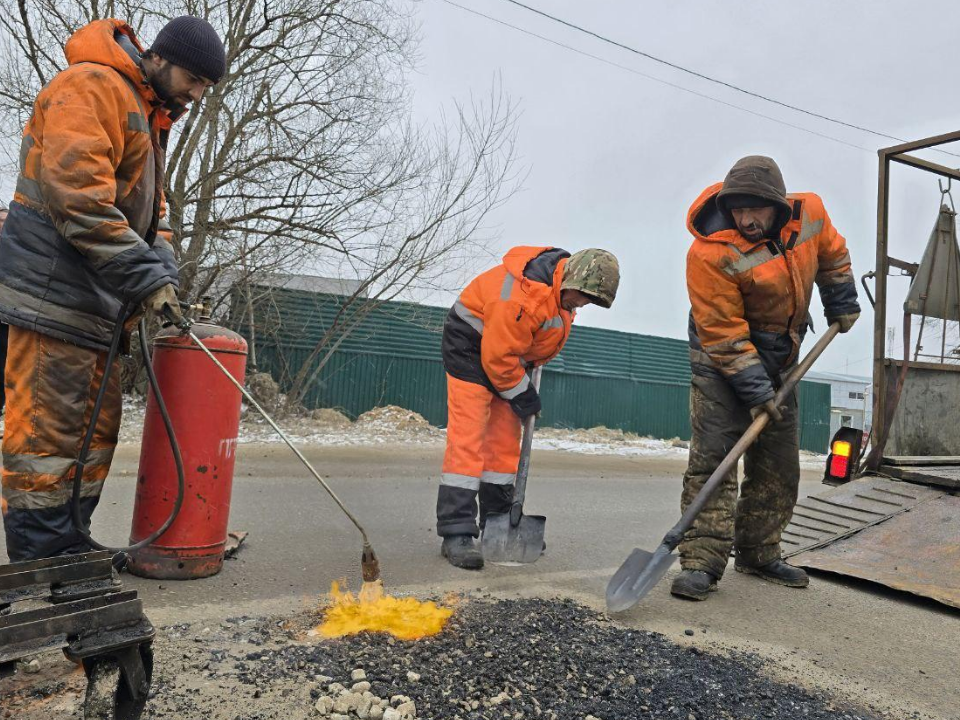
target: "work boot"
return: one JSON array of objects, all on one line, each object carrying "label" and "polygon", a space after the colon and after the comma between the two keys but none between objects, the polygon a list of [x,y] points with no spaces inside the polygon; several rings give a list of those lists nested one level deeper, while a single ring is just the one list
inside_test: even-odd
[{"label": "work boot", "polygon": [[477,547],[474,538],[468,535],[456,535],[443,538],[441,549],[441,555],[449,561],[451,565],[462,569],[477,570],[482,569],[484,565],[484,560],[480,551]]},{"label": "work boot", "polygon": [[789,587],[803,588],[808,586],[809,580],[807,573],[802,569],[791,566],[779,559],[763,565],[753,566],[744,563],[738,558],[735,562],[735,571],[742,573],[755,575],[765,580],[773,583]]},{"label": "work boot", "polygon": [[681,598],[699,601],[706,600],[709,592],[715,592],[717,588],[717,579],[711,574],[704,571],[684,569],[674,580],[671,587],[671,594]]}]

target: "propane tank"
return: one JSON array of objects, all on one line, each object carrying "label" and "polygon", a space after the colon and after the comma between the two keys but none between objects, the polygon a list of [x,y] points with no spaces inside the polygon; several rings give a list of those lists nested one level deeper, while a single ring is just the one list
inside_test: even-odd
[{"label": "propane tank", "polygon": [[[153,343],[153,363],[160,391],[168,410],[183,459],[185,475],[185,495],[179,515],[169,529],[153,543],[131,554],[128,570],[138,576],[162,579],[190,579],[215,575],[222,567],[226,542],[241,406],[241,393],[197,346],[174,326],[160,331]],[[170,444],[152,389],[148,396],[130,541],[134,544],[159,528],[169,515],[177,497],[178,484],[176,468]],[[210,317],[203,315],[191,330],[242,385],[245,378],[247,343],[239,334],[210,323]]]}]

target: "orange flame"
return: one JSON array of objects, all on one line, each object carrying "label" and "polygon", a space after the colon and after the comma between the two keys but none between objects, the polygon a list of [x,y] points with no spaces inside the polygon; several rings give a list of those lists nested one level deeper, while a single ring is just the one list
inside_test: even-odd
[{"label": "orange flame", "polygon": [[440,632],[453,612],[450,608],[440,606],[433,602],[421,602],[413,598],[397,598],[386,595],[381,580],[370,583],[364,583],[358,597],[347,591],[341,591],[339,582],[333,582],[331,592],[333,602],[324,614],[324,622],[315,629],[317,633],[328,638],[341,637],[367,631],[388,633],[402,640],[412,640],[434,635]]}]

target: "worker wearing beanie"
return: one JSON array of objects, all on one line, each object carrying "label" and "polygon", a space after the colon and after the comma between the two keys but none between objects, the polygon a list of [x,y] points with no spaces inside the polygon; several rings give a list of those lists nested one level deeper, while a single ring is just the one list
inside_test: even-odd
[{"label": "worker wearing beanie", "polygon": [[[73,529],[69,504],[72,473],[103,376],[108,346],[121,308],[127,308],[124,325],[130,328],[144,311],[161,316],[165,308],[178,315],[178,269],[166,214],[163,188],[165,143],[172,123],[227,71],[224,47],[213,28],[201,18],[179,17],[167,24],[146,53],[128,24],[112,19],[94,21],[76,32],[64,47],[69,67],[54,77],[39,93],[23,135],[16,192],[0,237],[0,323],[7,327],[5,374],[6,417],[3,439],[2,491],[7,553],[13,562],[83,551],[87,546]],[[121,407],[119,372],[114,368],[83,476],[82,515],[87,523],[99,499],[117,440]]]},{"label": "worker wearing beanie", "polygon": [[689,332],[692,373],[691,404],[692,439],[680,506],[685,509],[757,415],[767,413],[771,423],[746,453],[739,501],[736,468],[732,470],[680,543],[682,571],[671,586],[674,596],[703,601],[725,571],[732,546],[736,549],[735,569],[785,586],[804,587],[809,583],[805,572],[781,561],[780,535],[790,520],[797,497],[799,477],[799,436],[796,391],[781,408],[773,402],[783,376],[795,365],[805,333],[812,325],[809,309],[814,281],[818,285],[827,323],[838,323],[842,332],[850,330],[860,313],[846,240],[835,230],[819,196],[812,193],[787,194],[779,166],[769,157],[749,156],[737,161],[723,182],[709,186],[691,206],[686,224],[694,239],[687,256],[687,283],[691,306]]},{"label": "worker wearing beanie", "polygon": [[616,258],[606,250],[589,249],[571,255],[563,249],[548,247],[515,247],[504,256],[502,264],[477,276],[463,291],[447,316],[442,335],[442,353],[447,376],[448,423],[446,447],[437,504],[437,532],[443,539],[441,552],[455,567],[481,569],[484,560],[475,543],[488,513],[507,513],[512,502],[514,480],[518,469],[521,421],[540,410],[542,401],[527,372],[535,366],[546,364],[560,352],[568,338],[576,310],[590,303],[609,308],[614,301],[619,283],[619,267]]}]

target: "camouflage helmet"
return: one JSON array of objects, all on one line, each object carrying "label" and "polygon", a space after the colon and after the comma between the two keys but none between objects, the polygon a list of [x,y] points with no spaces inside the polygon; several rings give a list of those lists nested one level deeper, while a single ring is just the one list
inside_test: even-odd
[{"label": "camouflage helmet", "polygon": [[618,259],[607,250],[593,248],[574,253],[567,262],[560,290],[577,290],[591,297],[596,304],[606,308],[610,308],[616,296],[620,276]]}]

